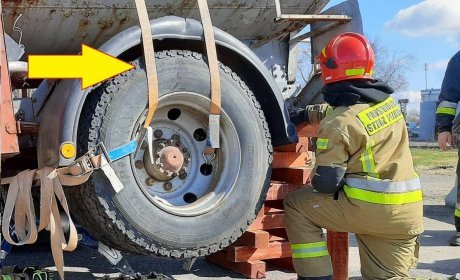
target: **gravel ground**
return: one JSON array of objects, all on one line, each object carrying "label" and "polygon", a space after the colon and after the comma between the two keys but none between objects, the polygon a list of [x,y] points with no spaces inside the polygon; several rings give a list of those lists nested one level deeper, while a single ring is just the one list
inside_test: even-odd
[{"label": "gravel ground", "polygon": [[[422,174],[422,183],[424,191],[425,205],[425,231],[421,238],[420,258],[418,268],[412,271],[413,276],[442,279],[460,272],[460,247],[452,247],[447,245],[448,238],[454,233],[452,209],[444,206],[444,197],[451,189],[455,180],[455,176],[447,176]],[[128,256],[129,261],[134,269],[145,274],[151,271],[160,272],[174,279],[181,280],[208,279],[246,279],[241,276],[208,263],[200,258],[189,273],[182,270],[183,261],[150,257]],[[80,246],[75,252],[65,254],[66,270],[66,279],[75,280],[82,280],[95,279],[106,274],[115,274],[116,272],[104,258],[94,251]],[[12,254],[7,258],[7,265],[36,265],[53,268],[53,264],[49,244],[44,240],[33,246],[15,248]],[[359,269],[360,265],[357,246],[353,235],[350,235],[350,256],[349,267],[350,279],[361,279]],[[266,279],[271,280],[286,280],[295,279],[295,274],[277,270],[271,270]]]}]

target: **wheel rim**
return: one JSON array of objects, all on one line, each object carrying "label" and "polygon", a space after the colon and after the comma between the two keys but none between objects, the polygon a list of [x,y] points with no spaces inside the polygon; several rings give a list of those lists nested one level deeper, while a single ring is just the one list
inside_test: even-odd
[{"label": "wheel rim", "polygon": [[[172,214],[182,216],[195,216],[204,214],[214,209],[233,191],[239,171],[241,158],[241,149],[238,134],[231,120],[226,113],[222,112],[220,124],[220,148],[216,150],[216,156],[208,165],[203,154],[208,137],[207,128],[210,99],[198,94],[187,92],[178,92],[162,96],[151,125],[154,131],[153,152],[154,156],[153,165],[151,160],[146,137],[144,138],[139,151],[136,155],[131,157],[131,164],[134,176],[139,187],[150,201],[156,206]],[[133,139],[137,138],[139,130],[145,119],[146,111],[136,124]]]}]

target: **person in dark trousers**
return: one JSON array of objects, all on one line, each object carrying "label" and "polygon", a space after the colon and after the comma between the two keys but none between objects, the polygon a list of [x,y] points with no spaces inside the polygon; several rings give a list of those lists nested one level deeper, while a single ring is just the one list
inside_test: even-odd
[{"label": "person in dark trousers", "polygon": [[285,200],[285,224],[291,246],[293,262],[299,280],[333,280],[331,261],[322,228],[338,232],[352,232],[356,234],[361,262],[361,272],[364,279],[405,279],[409,277],[409,268],[416,266],[418,255],[418,238],[423,229],[423,202],[419,177],[415,172],[409,145],[409,138],[403,115],[398,105],[391,96],[393,89],[385,83],[372,78],[374,63],[374,53],[368,41],[364,36],[354,33],[344,33],[330,40],[318,56],[325,85],[323,91],[324,100],[333,108],[320,123],[318,135],[315,167],[312,174],[312,187],[306,187],[290,194]]},{"label": "person in dark trousers", "polygon": [[[440,148],[445,151],[451,148],[453,144],[453,136],[452,131],[458,135],[460,132],[460,119],[455,117],[457,113],[458,102],[460,101],[460,50],[449,61],[443,81],[439,98],[439,104],[436,113],[436,121],[439,133],[438,138],[438,143]],[[454,214],[456,233],[448,242],[453,246],[460,246],[460,180],[460,157],[456,168],[457,181],[457,199]]]}]

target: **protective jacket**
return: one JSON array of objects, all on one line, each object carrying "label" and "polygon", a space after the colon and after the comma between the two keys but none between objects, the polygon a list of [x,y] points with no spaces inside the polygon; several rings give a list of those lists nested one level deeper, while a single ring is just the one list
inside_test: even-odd
[{"label": "protective jacket", "polygon": [[460,50],[451,58],[448,64],[446,71],[445,76],[442,83],[441,92],[439,98],[439,104],[437,108],[436,115],[436,121],[439,132],[451,131],[452,127],[453,121],[456,115],[457,106],[460,99]]},{"label": "protective jacket", "polygon": [[[334,110],[321,121],[317,143],[316,163],[312,183],[315,189],[319,192],[332,195],[342,188],[348,198],[361,203],[366,207],[371,204],[378,207],[368,207],[376,210],[383,221],[388,220],[393,220],[394,231],[390,230],[386,233],[420,233],[423,227],[422,214],[422,195],[419,177],[415,172],[409,147],[409,140],[404,118],[397,103],[390,97],[392,89],[384,83],[377,81],[360,81],[334,83],[332,88],[326,85],[324,94],[326,101],[334,106]],[[401,205],[401,210],[399,214],[401,219],[395,222],[394,211],[378,211],[380,205]],[[375,213],[370,212],[369,220],[375,219]]]},{"label": "protective jacket", "polygon": [[[460,100],[460,50],[449,61],[443,81],[439,98],[439,104],[436,113],[436,121],[439,133],[447,131],[456,133],[456,134],[460,133],[460,119],[456,119],[454,129],[452,128],[456,114],[457,107]],[[460,183],[457,183],[457,201],[454,213],[455,226],[458,233],[460,233]],[[459,159],[456,172],[458,178],[460,175],[460,146],[459,148]],[[455,237],[451,243],[455,244],[459,241]]]}]

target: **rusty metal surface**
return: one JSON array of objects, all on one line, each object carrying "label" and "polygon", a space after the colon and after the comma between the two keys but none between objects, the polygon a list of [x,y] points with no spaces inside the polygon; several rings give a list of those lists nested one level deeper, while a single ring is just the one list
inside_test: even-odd
[{"label": "rusty metal surface", "polygon": [[19,153],[19,146],[17,134],[17,125],[14,117],[11,90],[11,86],[6,53],[6,49],[1,14],[0,17],[0,72],[1,94],[0,112],[1,112],[0,124],[1,146],[0,155],[4,158]]},{"label": "rusty metal surface", "polygon": [[[114,35],[127,28],[138,24],[135,8],[134,1],[130,0],[118,0],[114,1],[102,0],[10,0],[2,2],[4,6],[6,32],[15,39],[19,40],[19,33],[13,31],[13,25],[19,15],[24,14],[16,23],[23,31],[22,43],[26,46],[27,53],[66,53],[78,51],[82,42],[97,47]],[[261,39],[272,38],[274,34],[284,34],[302,27],[302,23],[296,22],[275,22],[276,13],[274,0],[208,0],[214,25],[240,39]],[[199,14],[195,0],[146,0],[151,19],[171,15],[199,19]],[[282,13],[309,14],[318,14],[330,0],[281,0]]]}]

